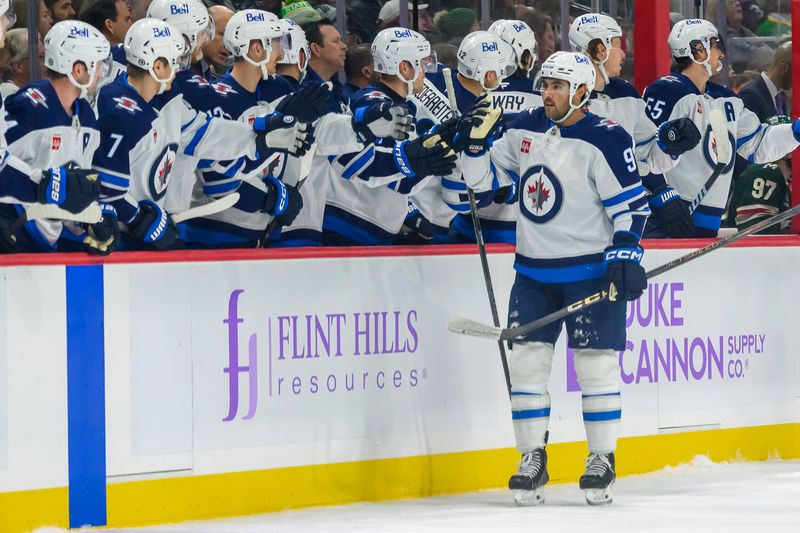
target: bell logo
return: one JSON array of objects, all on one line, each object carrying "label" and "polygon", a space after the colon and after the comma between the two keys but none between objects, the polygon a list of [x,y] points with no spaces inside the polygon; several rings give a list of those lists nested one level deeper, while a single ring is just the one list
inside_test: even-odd
[{"label": "bell logo", "polygon": [[412,37],[412,33],[411,30],[407,29],[405,30],[395,30],[394,33],[395,37],[399,39]]},{"label": "bell logo", "polygon": [[89,37],[89,32],[88,28],[83,28],[76,26],[71,26],[70,31],[70,36],[71,36]]},{"label": "bell logo", "polygon": [[246,22],[263,22],[265,21],[263,13],[256,14],[248,13],[245,15]]},{"label": "bell logo", "polygon": [[595,23],[599,22],[598,16],[594,15],[595,16],[582,16],[581,19],[581,24]]},{"label": "bell logo", "polygon": [[173,15],[185,14],[189,14],[189,9],[188,4],[185,3],[180,5],[176,5],[174,4],[170,5],[170,14]]},{"label": "bell logo", "polygon": [[485,52],[495,52],[499,50],[498,44],[497,42],[493,42],[489,43],[484,42],[483,44],[482,42],[482,51]]},{"label": "bell logo", "polygon": [[154,27],[153,30],[153,35],[157,38],[170,37],[171,35],[170,29],[167,27]]},{"label": "bell logo", "polygon": [[582,64],[589,64],[589,61],[587,57],[582,55],[577,55],[576,53],[575,58],[577,63]]},{"label": "bell logo", "polygon": [[685,21],[685,25],[697,25],[702,24],[703,21],[699,19],[688,19]]},{"label": "bell logo", "polygon": [[512,26],[516,32],[520,32],[524,31],[525,27],[523,24],[520,23],[516,23],[512,25]]}]

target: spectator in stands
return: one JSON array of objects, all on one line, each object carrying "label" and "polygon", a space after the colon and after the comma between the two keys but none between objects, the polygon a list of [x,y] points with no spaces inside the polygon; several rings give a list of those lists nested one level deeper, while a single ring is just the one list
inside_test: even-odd
[{"label": "spectator in stands", "polygon": [[66,20],[72,20],[76,18],[76,13],[72,4],[72,0],[44,0],[44,2],[51,14],[54,23]]},{"label": "spectator in stands", "polygon": [[792,89],[792,68],[791,41],[777,48],[773,61],[769,68],[751,83],[741,89],[739,93],[746,107],[755,113],[761,121],[765,122],[767,118],[777,115],[784,115],[788,114],[787,100],[784,92]]},{"label": "spectator in stands", "polygon": [[[40,38],[41,40],[49,31],[53,24],[53,20],[50,11],[45,4],[44,0],[40,0],[39,5],[39,19],[37,27]],[[14,28],[27,28],[28,20],[27,0],[13,0],[14,10],[17,16],[17,21]]]},{"label": "spectator in stands", "polygon": [[348,43],[370,43],[374,40],[377,30],[379,15],[382,8],[382,3],[378,0],[348,0],[346,3],[346,16],[348,39]]},{"label": "spectator in stands", "polygon": [[[379,13],[377,25],[379,30],[391,27],[401,26],[400,21],[400,0],[388,0],[383,6]],[[427,9],[430,4],[420,1],[418,5],[418,31],[426,36],[426,38],[437,33],[437,28],[433,21],[433,19]],[[410,0],[408,3],[408,27],[412,27],[413,8],[413,4]]]},{"label": "spectator in stands", "polygon": [[541,65],[546,59],[556,51],[556,36],[553,18],[547,15],[537,12],[525,14],[522,20],[528,24],[535,34],[538,47],[538,58],[537,65]]},{"label": "spectator in stands", "polygon": [[202,48],[203,58],[200,62],[201,75],[208,79],[213,79],[225,73],[227,69],[233,66],[233,57],[224,44],[223,38],[225,29],[230,18],[234,15],[234,11],[226,7],[219,5],[209,7],[208,11],[213,19],[215,31],[215,37],[207,44]]},{"label": "spectator in stands", "polygon": [[348,47],[345,60],[345,73],[348,80],[343,87],[343,93],[345,97],[349,98],[356,92],[370,84],[377,82],[379,78],[374,69],[374,65],[370,44],[355,44]]},{"label": "spectator in stands", "polygon": [[83,4],[79,14],[78,19],[98,29],[106,38],[112,46],[123,43],[127,32],[133,23],[130,5],[123,0],[86,0]]},{"label": "spectator in stands", "polygon": [[742,88],[760,76],[759,72],[754,70],[745,70],[743,72],[729,76],[729,88],[738,94]]},{"label": "spectator in stands", "polygon": [[128,2],[131,7],[131,12],[133,23],[141,19],[146,17],[146,13],[150,5],[151,0],[128,0]]},{"label": "spectator in stands", "polygon": [[[27,28],[15,28],[7,32],[5,36],[5,48],[10,54],[10,61],[5,73],[3,82],[0,86],[0,96],[3,99],[12,94],[31,81],[28,45],[29,44]],[[39,72],[44,73],[44,48],[40,39],[39,42],[39,57],[40,61]]]},{"label": "spectator in stands", "polygon": [[474,10],[467,8],[458,8],[437,14],[438,20],[437,26],[445,42],[458,46],[466,35],[474,31],[480,30],[477,15]]},{"label": "spectator in stands", "polygon": [[287,3],[283,8],[281,12],[281,18],[287,18],[299,25],[310,22],[314,22],[322,20],[319,13],[313,8],[309,2],[303,1],[299,1],[297,2]]},{"label": "spectator in stands", "polygon": [[457,57],[458,47],[449,43],[437,43],[432,45],[432,50],[436,53],[438,61],[441,65],[444,65],[456,71],[458,65],[458,61]]},{"label": "spectator in stands", "polygon": [[706,19],[718,26],[717,16],[718,2],[722,1],[726,2],[726,9],[727,31],[724,41],[728,52],[727,56],[736,73],[748,69],[763,70],[772,60],[772,50],[765,44],[752,41],[758,36],[742,24],[743,18],[742,6],[740,0],[708,0],[705,9]]},{"label": "spectator in stands", "polygon": [[758,0],[740,0],[742,12],[742,25],[757,35],[759,26],[766,20],[767,16]]},{"label": "spectator in stands", "polygon": [[[739,230],[745,229],[772,216],[787,210],[791,207],[791,152],[776,162],[765,164],[751,164],[737,179],[729,202],[726,216],[728,224],[734,226]],[[784,223],[762,230],[761,234],[774,234],[789,233],[791,221],[787,219]],[[773,116],[765,121],[771,125],[784,124],[791,124],[791,119],[786,116]]]}]

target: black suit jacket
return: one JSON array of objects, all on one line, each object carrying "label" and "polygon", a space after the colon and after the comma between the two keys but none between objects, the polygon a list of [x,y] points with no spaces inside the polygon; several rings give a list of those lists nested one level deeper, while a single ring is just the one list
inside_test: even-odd
[{"label": "black suit jacket", "polygon": [[[777,111],[775,103],[763,78],[760,76],[739,90],[739,95],[742,99],[746,108],[754,112],[763,124],[769,117],[777,115]],[[787,113],[785,96],[779,91],[779,96],[783,104],[784,114]]]}]

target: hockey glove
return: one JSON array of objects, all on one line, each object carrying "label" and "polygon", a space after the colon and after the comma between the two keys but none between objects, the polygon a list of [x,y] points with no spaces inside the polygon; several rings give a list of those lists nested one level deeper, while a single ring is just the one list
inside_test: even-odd
[{"label": "hockey glove", "polygon": [[674,120],[665,122],[661,124],[658,129],[658,138],[657,142],[662,151],[671,156],[676,157],[694,148],[701,141],[701,135],[698,129],[692,120],[688,118],[679,118]]},{"label": "hockey glove", "polygon": [[476,103],[465,115],[459,119],[459,137],[462,137],[462,132],[469,127],[468,137],[462,146],[457,138],[456,143],[462,151],[466,151],[468,155],[475,156],[481,155],[487,151],[491,146],[493,141],[493,136],[497,128],[502,117],[502,109],[491,106],[488,97],[484,96],[476,102]]},{"label": "hockey glove", "polygon": [[800,119],[798,119],[793,122],[792,127],[792,131],[795,139],[799,144],[800,142]]},{"label": "hockey glove", "polygon": [[405,106],[398,106],[386,101],[369,106],[365,106],[357,109],[352,117],[352,126],[358,135],[361,142],[370,143],[376,138],[391,138],[402,141],[408,139],[409,133],[413,128],[414,119]]},{"label": "hockey glove", "polygon": [[281,225],[290,225],[298,215],[303,206],[303,199],[297,188],[285,184],[273,176],[267,176],[264,181],[267,188],[267,196],[264,206],[263,211],[275,217]]},{"label": "hockey glove", "polygon": [[100,194],[101,185],[96,170],[75,168],[68,166],[61,166],[42,171],[42,179],[39,184],[38,197],[39,203],[54,204],[71,213],[79,213],[87,208],[92,202],[96,201]]},{"label": "hockey glove", "polygon": [[108,255],[115,249],[120,239],[120,232],[118,219],[116,211],[113,206],[106,204],[101,204],[103,218],[97,223],[91,225],[89,234],[84,240],[85,248],[88,253],[94,255]]},{"label": "hockey glove", "polygon": [[[634,238],[627,239],[623,237],[615,235],[612,246],[605,248],[604,258],[606,270],[605,278],[611,285],[612,300],[622,300],[629,301],[638,299],[647,287],[647,278],[645,270],[640,264],[644,251]],[[614,288],[617,292],[614,297]]]},{"label": "hockey glove", "polygon": [[147,200],[139,202],[139,211],[134,219],[128,226],[131,234],[147,248],[158,250],[165,250],[177,247],[179,240],[179,231],[168,213],[154,202]]},{"label": "hockey glove", "polygon": [[511,204],[515,203],[518,199],[518,187],[515,181],[511,183],[511,184],[507,186],[501,187],[497,190],[493,199],[493,202],[499,204]]},{"label": "hockey glove", "polygon": [[435,237],[438,231],[437,226],[432,223],[425,217],[421,213],[413,204],[409,202],[409,212],[403,224],[403,228],[408,231],[404,233],[412,233],[417,235],[425,241],[429,241]]},{"label": "hockey glove", "polygon": [[411,141],[403,141],[395,144],[394,157],[396,165],[400,172],[407,177],[423,177],[431,175],[441,176],[450,174],[455,168],[457,158],[455,152],[442,141],[439,135],[424,137],[419,137]]},{"label": "hockey glove", "polygon": [[288,95],[277,104],[275,111],[284,115],[289,115],[297,118],[302,121],[312,123],[327,113],[330,107],[331,97],[331,93],[326,84],[319,84],[313,83],[300,88],[295,92]]},{"label": "hockey glove", "polygon": [[695,224],[690,212],[688,202],[682,200],[676,191],[667,185],[661,185],[654,190],[650,199],[649,204],[652,210],[656,220],[670,238],[689,238],[693,236],[695,232]]},{"label": "hockey glove", "polygon": [[14,210],[9,206],[10,209],[6,210],[0,210],[0,254],[15,253],[19,251],[19,249],[16,238],[11,232],[11,228],[17,216]]},{"label": "hockey glove", "polygon": [[290,155],[299,157],[304,155],[310,147],[309,125],[296,119],[294,116],[273,113],[268,115],[262,115],[255,118],[253,128],[256,133],[256,145],[259,157],[265,157],[269,150],[286,150]]}]

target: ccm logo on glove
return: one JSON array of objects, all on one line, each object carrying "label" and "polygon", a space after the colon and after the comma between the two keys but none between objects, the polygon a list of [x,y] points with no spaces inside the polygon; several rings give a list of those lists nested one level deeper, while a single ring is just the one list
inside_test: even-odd
[{"label": "ccm logo on glove", "polygon": [[639,263],[643,257],[643,250],[635,248],[618,248],[607,251],[605,255],[605,262],[620,261],[634,261]]}]

